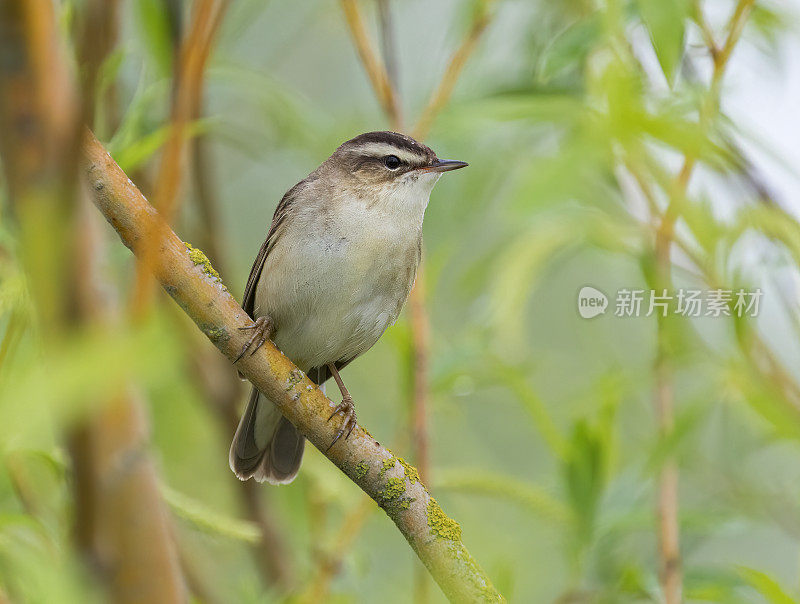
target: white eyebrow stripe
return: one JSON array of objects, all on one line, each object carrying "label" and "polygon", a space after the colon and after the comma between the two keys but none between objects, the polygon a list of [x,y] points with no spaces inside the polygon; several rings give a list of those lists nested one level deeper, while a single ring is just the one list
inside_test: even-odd
[{"label": "white eyebrow stripe", "polygon": [[406,163],[415,163],[424,159],[421,155],[384,143],[369,143],[364,145],[357,147],[357,151],[362,154],[377,157],[381,157],[390,155],[394,155]]}]

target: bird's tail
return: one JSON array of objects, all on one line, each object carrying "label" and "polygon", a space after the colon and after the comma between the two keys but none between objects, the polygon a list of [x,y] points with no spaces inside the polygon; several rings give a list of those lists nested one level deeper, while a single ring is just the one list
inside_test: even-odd
[{"label": "bird's tail", "polygon": [[270,401],[253,388],[246,410],[241,419],[234,436],[229,455],[229,463],[232,470],[240,480],[246,480],[252,477],[259,482],[268,482],[272,484],[286,484],[292,482],[299,470],[304,450],[305,439],[297,430],[278,410]]}]

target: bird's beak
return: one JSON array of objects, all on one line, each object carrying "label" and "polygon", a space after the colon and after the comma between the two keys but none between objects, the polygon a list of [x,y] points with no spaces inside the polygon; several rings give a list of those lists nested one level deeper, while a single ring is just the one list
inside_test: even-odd
[{"label": "bird's beak", "polygon": [[444,172],[459,169],[468,166],[468,163],[462,161],[452,160],[446,160],[438,159],[431,165],[420,168],[421,171],[436,172]]}]

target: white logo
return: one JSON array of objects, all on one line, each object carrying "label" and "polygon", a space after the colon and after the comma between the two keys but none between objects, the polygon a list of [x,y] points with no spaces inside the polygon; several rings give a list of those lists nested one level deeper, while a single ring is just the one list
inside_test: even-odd
[{"label": "white logo", "polygon": [[578,312],[582,318],[589,319],[605,312],[608,306],[608,298],[604,293],[593,287],[589,286],[584,286],[579,290],[577,302],[578,306]]}]

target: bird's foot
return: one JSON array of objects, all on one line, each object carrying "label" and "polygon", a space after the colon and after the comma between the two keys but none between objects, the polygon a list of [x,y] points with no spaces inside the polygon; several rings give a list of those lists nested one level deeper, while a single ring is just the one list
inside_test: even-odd
[{"label": "bird's foot", "polygon": [[252,336],[244,346],[241,352],[235,360],[234,363],[238,362],[252,347],[251,355],[255,353],[272,335],[274,330],[274,324],[271,318],[267,316],[258,317],[250,326],[238,328],[241,331],[253,330]]},{"label": "bird's foot", "polygon": [[349,394],[343,396],[342,401],[334,410],[328,419],[329,422],[336,414],[343,413],[343,419],[342,424],[336,435],[326,451],[327,452],[338,440],[346,432],[345,440],[348,438],[357,424],[356,412],[352,398]]}]

